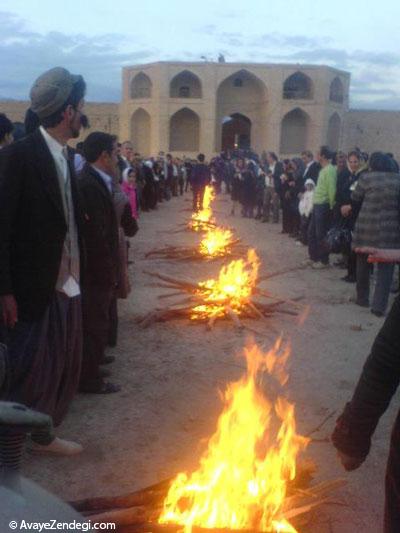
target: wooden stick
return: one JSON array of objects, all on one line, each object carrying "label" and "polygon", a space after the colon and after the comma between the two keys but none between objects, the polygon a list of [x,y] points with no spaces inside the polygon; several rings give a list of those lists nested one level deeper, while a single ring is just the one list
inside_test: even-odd
[{"label": "wooden stick", "polygon": [[78,511],[95,511],[118,508],[119,507],[132,507],[138,505],[143,505],[153,501],[158,498],[163,498],[167,493],[174,477],[172,477],[147,487],[121,496],[88,498],[80,500],[69,502],[74,509]]},{"label": "wooden stick", "polygon": [[243,329],[243,327],[244,327],[239,318],[233,311],[229,306],[225,306],[225,310],[227,314],[232,320],[237,328],[239,329]]},{"label": "wooden stick", "polygon": [[263,281],[277,276],[296,271],[303,270],[305,269],[305,267],[299,266],[296,267],[288,268],[277,271],[267,274],[264,275],[258,278],[259,281]]},{"label": "wooden stick", "polygon": [[118,526],[123,525],[139,524],[145,522],[157,519],[161,511],[161,507],[158,509],[150,509],[145,506],[138,506],[136,507],[132,507],[120,509],[109,510],[98,514],[92,515],[90,518],[93,523],[113,523]]},{"label": "wooden stick", "polygon": [[326,423],[329,420],[334,416],[337,411],[338,410],[332,410],[322,421],[321,423],[320,423],[314,428],[307,433],[306,432],[305,436],[309,437],[320,430]]},{"label": "wooden stick", "polygon": [[159,294],[158,299],[165,299],[171,297],[177,296],[181,296],[182,294],[182,292],[180,291],[178,292],[171,293],[160,295]]},{"label": "wooden stick", "polygon": [[247,301],[246,304],[255,312],[257,316],[263,320],[266,320],[265,316],[262,313],[256,306],[255,304],[250,301]]},{"label": "wooden stick", "polygon": [[199,286],[186,280],[180,280],[173,278],[169,276],[163,275],[145,270],[143,272],[148,275],[154,277],[158,278],[169,283],[178,285],[179,286],[183,286],[193,288],[197,290]]}]

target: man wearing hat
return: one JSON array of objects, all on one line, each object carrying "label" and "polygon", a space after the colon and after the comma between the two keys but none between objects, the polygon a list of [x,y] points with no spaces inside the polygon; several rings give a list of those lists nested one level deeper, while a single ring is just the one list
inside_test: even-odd
[{"label": "man wearing hat", "polygon": [[[31,109],[38,117],[40,125],[32,134],[0,151],[0,303],[3,321],[8,330],[8,388],[2,399],[19,402],[52,416],[55,427],[61,423],[76,391],[79,380],[82,340],[81,325],[80,276],[81,262],[81,215],[73,166],[68,158],[67,141],[79,136],[86,85],[82,77],[70,74],[65,68],[56,67],[42,74],[35,82],[30,92]],[[39,451],[70,455],[80,452],[83,448],[78,444],[47,435],[32,435],[33,447]]]}]

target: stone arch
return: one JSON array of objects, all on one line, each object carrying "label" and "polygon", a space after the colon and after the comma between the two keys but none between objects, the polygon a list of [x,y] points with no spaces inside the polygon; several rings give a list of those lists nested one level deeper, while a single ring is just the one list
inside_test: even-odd
[{"label": "stone arch", "polygon": [[341,128],[341,119],[339,115],[335,112],[329,119],[328,123],[327,136],[327,144],[331,150],[337,151],[339,147],[340,134]]},{"label": "stone arch", "polygon": [[171,116],[169,126],[169,151],[182,151],[191,152],[199,150],[200,132],[200,118],[194,111],[186,107],[177,111]]},{"label": "stone arch", "polygon": [[342,82],[340,78],[339,77],[335,77],[332,81],[330,85],[329,98],[329,100],[338,103],[343,103],[344,99],[344,87]]},{"label": "stone arch", "polygon": [[130,85],[130,97],[133,99],[147,98],[151,98],[152,88],[152,83],[150,78],[144,72],[140,72],[132,78]]},{"label": "stone arch", "polygon": [[142,108],[138,108],[132,115],[131,120],[131,139],[134,152],[137,152],[146,157],[150,155],[151,149],[151,118],[149,113]]},{"label": "stone arch", "polygon": [[311,78],[305,74],[299,71],[297,71],[288,77],[285,81],[283,87],[283,99],[313,99],[313,84]]},{"label": "stone arch", "polygon": [[239,113],[235,113],[228,117],[224,117],[222,124],[222,135],[221,146],[222,150],[245,149],[249,149],[251,146],[251,120],[246,116]]},{"label": "stone arch", "polygon": [[186,69],[173,77],[170,83],[170,98],[202,98],[202,85],[199,77]]},{"label": "stone arch", "polygon": [[216,151],[222,150],[222,143],[223,125],[226,118],[238,115],[244,116],[251,123],[251,137],[250,139],[251,147],[257,151],[261,151],[263,142],[263,131],[266,123],[265,110],[267,98],[267,90],[263,81],[254,74],[244,68],[233,73],[220,82],[217,90],[216,107]]},{"label": "stone arch", "polygon": [[309,123],[310,119],[308,114],[298,107],[289,112],[283,117],[281,125],[280,154],[296,154],[300,153],[308,148],[308,137]]}]

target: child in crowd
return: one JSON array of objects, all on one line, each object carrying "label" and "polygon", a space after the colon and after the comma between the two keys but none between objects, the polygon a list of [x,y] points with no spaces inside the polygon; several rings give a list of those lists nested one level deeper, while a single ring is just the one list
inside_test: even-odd
[{"label": "child in crowd", "polygon": [[299,212],[301,217],[300,232],[300,242],[304,245],[308,245],[308,240],[307,236],[311,213],[313,208],[313,199],[315,187],[315,182],[311,179],[307,179],[305,183],[305,191],[302,195],[299,204]]},{"label": "child in crowd", "polygon": [[137,176],[137,172],[136,168],[129,167],[123,171],[123,176],[122,189],[124,193],[128,196],[131,208],[133,218],[137,219],[139,218],[138,209],[137,186],[136,182]]}]

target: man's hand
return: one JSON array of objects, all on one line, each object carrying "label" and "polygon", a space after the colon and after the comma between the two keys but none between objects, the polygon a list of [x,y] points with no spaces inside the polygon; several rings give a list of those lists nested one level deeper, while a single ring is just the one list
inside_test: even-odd
[{"label": "man's hand", "polygon": [[363,460],[359,458],[349,456],[343,453],[338,451],[337,453],[340,460],[342,464],[346,471],[352,471],[360,467],[363,462]]},{"label": "man's hand", "polygon": [[368,254],[368,262],[373,263],[384,262],[391,263],[400,262],[400,249],[381,249],[370,247],[362,247],[354,249],[358,253]]},{"label": "man's hand", "polygon": [[13,295],[4,295],[0,296],[0,305],[2,316],[3,323],[7,327],[13,328],[18,320],[18,310],[16,301]]},{"label": "man's hand", "polygon": [[352,208],[352,206],[350,205],[343,205],[340,210],[343,217],[347,217],[351,214]]}]

